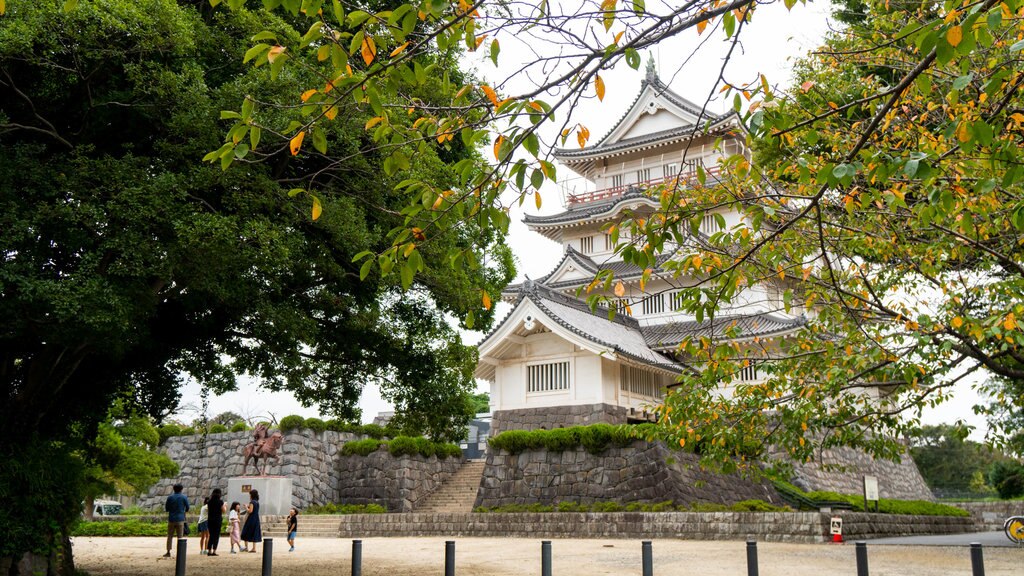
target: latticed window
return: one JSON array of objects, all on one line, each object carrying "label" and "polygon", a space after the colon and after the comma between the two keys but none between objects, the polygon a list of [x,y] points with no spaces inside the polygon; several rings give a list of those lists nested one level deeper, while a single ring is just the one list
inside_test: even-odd
[{"label": "latticed window", "polygon": [[711,213],[707,213],[702,218],[700,229],[703,234],[710,236],[719,230],[718,224],[716,221],[715,215]]},{"label": "latticed window", "polygon": [[643,315],[649,315],[664,313],[664,305],[665,301],[664,294],[659,293],[642,300],[642,311]]},{"label": "latticed window", "polygon": [[648,182],[651,178],[651,172],[650,168],[642,168],[637,171],[638,183],[643,183]]},{"label": "latticed window", "polygon": [[580,248],[582,253],[587,254],[593,253],[593,236],[588,236],[580,238]]},{"label": "latticed window", "polygon": [[659,399],[663,397],[666,380],[664,376],[648,370],[628,365],[620,365],[620,389],[633,395],[643,396],[656,399]]},{"label": "latticed window", "polygon": [[622,174],[612,175],[612,188],[621,188],[624,184],[624,175]]},{"label": "latticed window", "polygon": [[615,245],[610,234],[604,234],[604,249],[607,251],[614,251]]},{"label": "latticed window", "polygon": [[683,308],[683,303],[686,297],[682,291],[676,291],[671,293],[670,294],[670,304],[672,311],[677,311]]},{"label": "latticed window", "polygon": [[528,392],[548,392],[553,391],[568,390],[570,386],[570,370],[569,361],[563,361],[561,362],[527,365],[527,387]]},{"label": "latticed window", "polygon": [[737,380],[743,382],[756,382],[759,378],[758,363],[752,362],[746,366],[742,367],[739,372]]},{"label": "latticed window", "polygon": [[663,166],[663,177],[666,179],[670,179],[675,178],[680,176],[680,165],[677,163],[670,163]]}]

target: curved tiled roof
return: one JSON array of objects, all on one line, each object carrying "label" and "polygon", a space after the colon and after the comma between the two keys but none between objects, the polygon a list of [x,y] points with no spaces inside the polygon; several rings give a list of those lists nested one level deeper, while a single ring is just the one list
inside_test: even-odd
[{"label": "curved tiled roof", "polygon": [[[676,346],[688,338],[701,337],[708,337],[716,339],[739,339],[776,336],[795,330],[806,324],[806,317],[786,318],[768,314],[755,314],[717,317],[712,321],[697,322],[696,320],[646,326],[642,328],[647,343],[652,347],[661,348]],[[725,333],[735,328],[731,336]]]},{"label": "curved tiled roof", "polygon": [[541,225],[572,222],[584,219],[593,219],[605,215],[613,213],[622,202],[643,200],[651,203],[652,207],[657,207],[658,202],[645,194],[643,189],[634,186],[629,188],[620,196],[595,202],[585,203],[570,207],[566,211],[556,214],[540,216],[524,215],[523,222],[529,225]]},{"label": "curved tiled roof", "polygon": [[[593,278],[567,280],[551,283],[547,282],[555,272],[562,267],[566,260],[571,260],[579,265],[581,269],[594,275],[603,270],[611,270],[617,279],[629,279],[642,276],[644,269],[631,263],[620,260],[616,260],[598,263],[592,258],[569,246],[561,259],[551,272],[533,281],[528,279],[527,282],[534,282],[550,289],[558,289],[589,284]],[[661,265],[670,259],[678,252],[678,248],[669,252],[661,254],[657,257],[655,266],[652,274],[657,274],[661,269]],[[526,283],[509,285],[503,290],[503,294],[512,294],[520,290]]]},{"label": "curved tiled roof", "polygon": [[660,144],[675,139],[682,139],[689,138],[700,132],[711,134],[722,129],[728,120],[735,115],[734,111],[711,118],[706,130],[700,125],[688,125],[659,131],[639,136],[624,139],[609,145],[598,144],[592,147],[575,150],[571,149],[557,148],[553,151],[554,156],[564,162],[570,162],[646,145]]}]

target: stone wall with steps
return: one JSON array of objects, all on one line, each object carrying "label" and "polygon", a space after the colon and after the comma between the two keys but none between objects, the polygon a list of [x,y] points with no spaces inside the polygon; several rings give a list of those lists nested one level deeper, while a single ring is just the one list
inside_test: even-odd
[{"label": "stone wall with steps", "polygon": [[492,451],[488,455],[476,506],[495,507],[513,504],[539,504],[552,505],[561,502],[591,503],[608,501],[654,503],[671,500],[681,505],[701,502],[731,504],[742,500],[757,499],[779,504],[781,500],[774,488],[766,482],[754,482],[737,475],[725,475],[700,470],[698,456],[686,452],[671,451],[661,442],[650,443],[638,440],[625,447],[613,447],[600,454],[590,454],[582,448],[561,452],[541,450],[512,454],[504,450]]},{"label": "stone wall with steps", "polygon": [[485,465],[483,461],[472,461],[466,463],[437,490],[428,496],[423,503],[417,506],[415,511],[429,513],[460,512],[471,512],[475,503]]},{"label": "stone wall with steps", "polygon": [[[336,517],[337,537],[348,538],[442,536],[447,537],[606,538],[669,538],[699,540],[740,540],[751,538],[764,542],[793,542],[816,543],[832,540],[829,534],[831,515],[813,512],[772,513],[737,512],[690,513],[686,512],[623,512],[619,513],[467,513],[348,515]],[[974,523],[970,518],[868,514],[843,511],[837,514],[844,519],[843,527],[845,540],[921,534],[951,534],[974,531]],[[304,534],[300,519],[300,538]]]},{"label": "stone wall with steps", "polygon": [[426,458],[420,455],[395,457],[385,450],[379,450],[367,456],[339,456],[338,463],[337,501],[349,504],[379,504],[390,512],[411,512],[428,495],[436,490],[462,466],[462,458],[447,458],[439,459],[436,455]]}]

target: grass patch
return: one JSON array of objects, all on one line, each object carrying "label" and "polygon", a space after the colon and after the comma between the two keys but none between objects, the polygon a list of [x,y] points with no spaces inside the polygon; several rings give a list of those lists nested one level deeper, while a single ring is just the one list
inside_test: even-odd
[{"label": "grass patch", "polygon": [[[899,500],[881,498],[878,504],[878,512],[886,514],[898,514],[940,516],[969,517],[970,513],[962,509],[944,504],[920,500]],[[801,495],[815,502],[847,502],[854,511],[864,512],[864,500],[862,495],[843,494],[827,491],[818,491],[806,492],[789,483],[779,481],[775,481],[776,486],[782,490],[787,490]]]}]

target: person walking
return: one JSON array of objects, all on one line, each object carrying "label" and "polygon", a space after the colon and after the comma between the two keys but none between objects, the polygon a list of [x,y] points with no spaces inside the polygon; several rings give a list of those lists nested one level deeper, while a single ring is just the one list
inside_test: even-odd
[{"label": "person walking", "polygon": [[209,497],[205,498],[199,514],[197,530],[198,530],[200,537],[200,554],[204,556],[207,552],[207,545],[209,537],[208,524],[208,511]]},{"label": "person walking", "polygon": [[168,514],[168,525],[165,557],[171,557],[171,552],[172,542],[175,537],[180,538],[184,537],[185,515],[190,510],[188,499],[183,493],[183,485],[178,483],[173,486],[173,493],[166,499],[165,508]]},{"label": "person walking", "polygon": [[239,514],[240,510],[240,503],[236,501],[231,504],[228,517],[230,528],[230,537],[231,554],[236,554],[235,547],[237,545],[240,551],[242,548],[240,538],[240,518]]},{"label": "person walking", "polygon": [[222,498],[222,490],[218,488],[213,490],[208,502],[208,515],[207,519],[209,534],[207,545],[207,556],[217,556],[217,550],[223,522],[223,516],[226,511],[226,505]]},{"label": "person walking", "polygon": [[287,540],[290,546],[289,552],[295,551],[295,546],[294,542],[297,534],[297,511],[295,508],[291,508],[287,520]]},{"label": "person walking", "polygon": [[256,544],[262,542],[261,526],[259,514],[259,495],[257,490],[249,490],[250,502],[247,506],[247,516],[241,532],[241,540],[247,544],[241,551],[247,551],[252,553],[256,553]]}]

